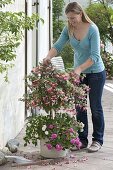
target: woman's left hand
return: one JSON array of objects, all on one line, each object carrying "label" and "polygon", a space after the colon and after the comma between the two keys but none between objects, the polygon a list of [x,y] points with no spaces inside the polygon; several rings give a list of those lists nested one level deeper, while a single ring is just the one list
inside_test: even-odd
[{"label": "woman's left hand", "polygon": [[74,71],[74,73],[78,75],[79,77],[81,73],[81,71],[82,71],[80,67],[77,67]]}]

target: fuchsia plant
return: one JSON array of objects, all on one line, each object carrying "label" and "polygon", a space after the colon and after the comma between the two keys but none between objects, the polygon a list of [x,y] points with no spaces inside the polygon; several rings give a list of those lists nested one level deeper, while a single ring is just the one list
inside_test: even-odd
[{"label": "fuchsia plant", "polygon": [[79,105],[80,108],[81,106],[84,110],[86,106],[86,98],[85,94],[88,88],[80,83],[79,79],[77,78],[76,77],[72,72],[67,75],[65,72],[61,72],[55,69],[51,64],[48,66],[40,64],[39,66],[33,69],[31,74],[27,77],[27,84],[28,90],[26,95],[24,95],[24,99],[22,100],[26,101],[27,107],[28,108],[32,107],[33,108],[38,107],[41,109],[45,110],[47,114],[53,110],[56,112],[61,108],[64,109],[68,109],[72,110],[73,103],[74,105],[75,103],[75,107]]},{"label": "fuchsia plant", "polygon": [[[59,71],[52,66],[52,64],[48,65],[49,66],[41,64],[38,67],[34,68],[29,76],[27,76],[27,90],[28,88],[27,94],[25,94],[21,100],[26,102],[26,106],[28,110],[30,108],[34,108],[39,107],[37,108],[42,109],[48,114],[46,115],[40,114],[40,112],[37,116],[33,116],[28,118],[28,122],[26,128],[26,134],[24,138],[26,146],[31,140],[33,144],[37,145],[37,140],[45,139],[47,140],[46,145],[48,149],[56,148],[57,151],[68,149],[76,145],[79,148],[81,144],[78,137],[78,130],[83,131],[84,126],[82,122],[78,122],[75,118],[76,111],[76,107],[79,107],[83,109],[86,109],[86,92],[88,91],[88,87],[84,85],[81,84],[79,79],[75,76],[73,72],[68,73]],[[69,113],[74,113],[70,115]]]}]

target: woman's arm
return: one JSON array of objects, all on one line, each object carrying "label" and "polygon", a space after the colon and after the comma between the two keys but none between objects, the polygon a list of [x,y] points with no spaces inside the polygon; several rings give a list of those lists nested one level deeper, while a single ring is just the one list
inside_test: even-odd
[{"label": "woman's arm", "polygon": [[86,62],[85,62],[75,69],[74,72],[75,73],[78,75],[82,74],[80,73],[82,72],[88,68],[95,63],[94,62],[90,57],[87,61],[86,59]]},{"label": "woman's arm", "polygon": [[47,55],[47,57],[43,59],[43,63],[46,64],[46,65],[50,63],[51,59],[56,56],[58,52],[57,51],[55,48],[51,48]]},{"label": "woman's arm", "polygon": [[48,53],[46,57],[47,58],[44,58],[43,62],[46,64],[50,63],[50,60],[54,57],[61,51],[63,47],[69,39],[68,31],[67,27],[63,27],[65,28],[63,29],[59,38],[53,45],[53,46]]}]

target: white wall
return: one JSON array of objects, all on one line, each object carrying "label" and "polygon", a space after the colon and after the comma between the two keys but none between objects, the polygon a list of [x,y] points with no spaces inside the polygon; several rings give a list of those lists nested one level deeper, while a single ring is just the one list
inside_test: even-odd
[{"label": "white wall", "polygon": [[[28,30],[30,31],[27,31],[27,73],[29,74],[31,72],[32,66],[32,30]],[[31,0],[27,0],[27,15],[30,16],[32,15],[32,1]]]},{"label": "white wall", "polygon": [[[16,65],[13,67],[14,68],[9,70],[9,79],[10,83],[8,83],[4,82],[3,75],[0,74],[0,147],[1,147],[5,146],[6,142],[10,139],[15,137],[20,131],[24,124],[24,103],[19,101],[18,99],[21,97],[24,92],[24,79],[23,81],[25,70],[25,46],[24,38],[21,44],[17,50],[17,57],[14,63]],[[24,1],[22,0],[16,0],[14,5],[9,5],[3,10],[9,10],[13,11],[15,8],[15,11],[24,11]]]},{"label": "white wall", "polygon": [[[44,24],[41,22],[38,23],[38,43],[36,47],[36,43],[36,29],[33,30],[33,52],[32,50],[33,58],[33,68],[36,64],[35,60],[37,56],[37,58],[39,62],[43,60],[43,58],[47,55],[49,48],[49,7],[48,9],[49,5],[49,0],[38,0],[39,3],[38,8],[38,12],[40,16],[44,21]],[[33,12],[36,12],[36,6],[33,6]],[[38,52],[36,57],[36,53],[36,48]],[[51,39],[52,37],[52,29],[51,31]],[[52,4],[52,0],[51,1],[51,6]],[[51,24],[52,26],[52,22],[51,20]]]},{"label": "white wall", "polygon": [[47,55],[49,48],[49,20],[48,15],[49,11],[48,7],[49,3],[49,0],[40,0],[39,3],[39,12],[40,16],[44,19],[44,23],[43,25],[40,21],[38,29],[39,30],[38,33],[39,40],[40,40],[38,44],[38,53],[39,61],[43,61],[41,60]]}]

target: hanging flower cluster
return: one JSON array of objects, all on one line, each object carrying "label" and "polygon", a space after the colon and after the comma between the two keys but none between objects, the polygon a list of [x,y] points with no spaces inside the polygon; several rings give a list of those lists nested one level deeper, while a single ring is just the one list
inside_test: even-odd
[{"label": "hanging flower cluster", "polygon": [[68,74],[57,70],[51,64],[48,66],[41,64],[39,66],[33,69],[31,74],[27,77],[27,90],[28,88],[27,94],[25,94],[22,100],[27,102],[26,103],[27,108],[33,108],[40,107],[38,108],[45,110],[47,114],[48,113],[52,110],[54,110],[56,112],[60,109],[68,109],[72,110],[73,107],[71,106],[75,105],[75,107],[78,106],[84,109],[85,109],[86,105],[86,91],[88,90],[87,86],[80,84],[80,80],[77,78],[75,76],[72,72]]}]

